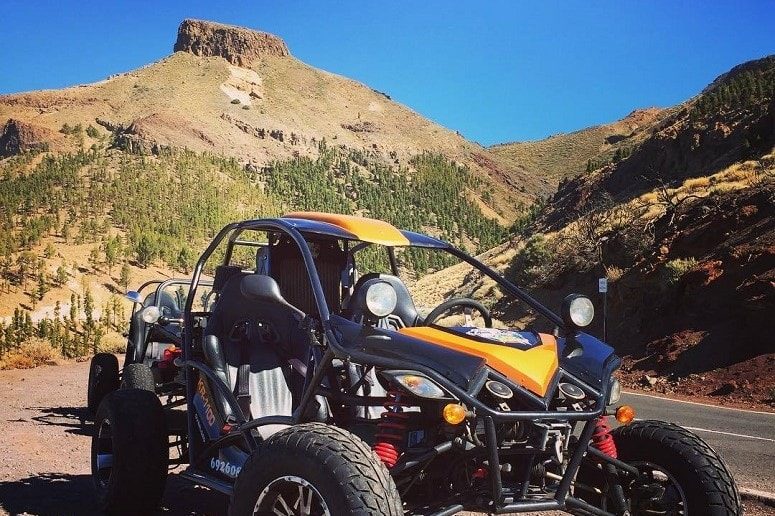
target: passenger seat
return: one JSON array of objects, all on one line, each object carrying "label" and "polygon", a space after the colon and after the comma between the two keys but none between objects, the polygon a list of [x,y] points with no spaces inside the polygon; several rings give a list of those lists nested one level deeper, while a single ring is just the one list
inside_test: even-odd
[{"label": "passenger seat", "polygon": [[[249,394],[249,404],[243,396],[243,411],[248,419],[274,415],[290,416],[298,402],[294,393],[292,375],[297,375],[289,365],[294,355],[293,351],[305,345],[309,348],[308,334],[300,328],[305,314],[285,301],[274,279],[266,275],[241,273],[229,278],[223,287],[206,327],[203,346],[207,360],[220,378],[235,394]],[[281,426],[259,427],[259,433],[265,438],[280,429]],[[219,400],[225,413],[229,411],[224,400]],[[242,392],[237,384],[238,378],[243,384]]]}]

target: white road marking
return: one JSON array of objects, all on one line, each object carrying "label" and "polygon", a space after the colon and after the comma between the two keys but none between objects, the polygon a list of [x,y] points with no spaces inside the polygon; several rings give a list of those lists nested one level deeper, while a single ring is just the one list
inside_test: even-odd
[{"label": "white road marking", "polygon": [[[738,437],[759,440],[770,442],[775,442],[775,439],[764,437],[747,435],[723,431],[706,429],[702,428],[686,426],[679,423],[676,423],[683,428],[694,431],[712,433]],[[636,418],[635,421],[644,421],[644,419]]]},{"label": "white road marking", "polygon": [[764,437],[733,433],[729,432],[699,428],[686,426],[683,426],[683,428],[694,431],[713,433],[744,438],[759,440],[770,442],[775,442],[775,439],[768,438]]},{"label": "white road marking", "polygon": [[750,410],[702,403],[678,399],[670,398],[625,390],[624,393],[630,395],[646,397],[666,401],[695,405],[704,407],[743,412],[757,414],[767,415],[775,417],[775,413],[771,412],[759,411]]}]

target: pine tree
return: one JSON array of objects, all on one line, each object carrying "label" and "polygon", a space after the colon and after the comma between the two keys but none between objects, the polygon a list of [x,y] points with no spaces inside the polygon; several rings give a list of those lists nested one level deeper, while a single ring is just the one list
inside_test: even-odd
[{"label": "pine tree", "polygon": [[122,265],[119,282],[120,286],[126,291],[129,283],[131,279],[131,272],[128,263],[125,261]]}]

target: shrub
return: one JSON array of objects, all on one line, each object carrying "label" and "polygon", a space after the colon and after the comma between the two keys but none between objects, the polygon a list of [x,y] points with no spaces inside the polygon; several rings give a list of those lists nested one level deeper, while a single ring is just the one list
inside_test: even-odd
[{"label": "shrub", "polygon": [[536,234],[529,238],[521,249],[516,254],[507,273],[520,283],[537,283],[543,278],[553,276],[549,272],[549,267],[553,264],[553,260],[555,255],[553,242],[548,239],[544,234]]},{"label": "shrub", "polygon": [[529,268],[541,266],[550,262],[552,258],[552,254],[549,248],[547,238],[542,234],[536,234],[529,238],[522,249],[518,253],[517,258],[525,268]]},{"label": "shrub", "polygon": [[231,100],[231,104],[239,104],[241,103],[239,99],[236,98]]},{"label": "shrub", "polygon": [[126,350],[127,343],[126,339],[120,334],[111,331],[107,333],[101,341],[99,345],[98,351],[108,353],[122,353]]},{"label": "shrub", "polygon": [[677,284],[683,276],[697,265],[697,260],[693,258],[680,259],[680,258],[669,261],[665,264],[665,281],[668,286],[671,286]]},{"label": "shrub", "polygon": [[250,106],[248,105],[243,105],[242,108],[244,110],[249,110],[250,108]]},{"label": "shrub", "polygon": [[22,344],[18,349],[16,349],[6,354],[0,362],[0,369],[28,369],[47,364],[55,364],[57,360],[61,359],[61,355],[56,349],[52,348],[48,342],[42,339],[34,338]]},{"label": "shrub", "polygon": [[623,269],[615,266],[611,266],[606,268],[606,277],[609,282],[613,283],[619,280],[624,275],[626,271]]}]

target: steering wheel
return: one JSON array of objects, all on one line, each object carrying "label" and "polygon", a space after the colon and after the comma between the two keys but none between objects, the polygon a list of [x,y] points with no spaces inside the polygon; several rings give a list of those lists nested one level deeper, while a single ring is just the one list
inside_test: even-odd
[{"label": "steering wheel", "polygon": [[481,303],[475,300],[468,298],[453,298],[442,303],[432,310],[424,320],[423,324],[427,326],[433,323],[443,314],[456,307],[465,307],[477,310],[481,315],[484,320],[486,328],[492,328],[492,318],[489,310]]}]

